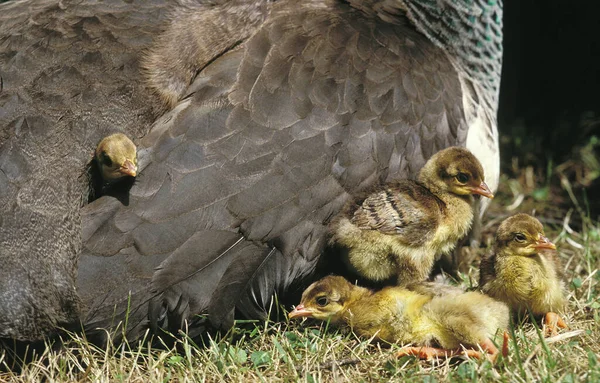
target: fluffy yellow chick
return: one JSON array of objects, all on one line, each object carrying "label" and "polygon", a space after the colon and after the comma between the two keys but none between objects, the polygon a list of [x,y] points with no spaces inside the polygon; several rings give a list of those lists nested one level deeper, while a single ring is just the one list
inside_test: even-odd
[{"label": "fluffy yellow chick", "polygon": [[431,157],[419,173],[417,181],[403,180],[387,184],[348,205],[330,224],[331,243],[342,247],[347,254],[346,260],[359,275],[372,281],[383,281],[396,277],[398,286],[426,279],[430,273],[436,257],[451,251],[459,240],[468,233],[473,220],[472,195],[479,195],[493,199],[493,194],[485,183],[482,166],[475,156],[465,148],[451,147],[437,153]]},{"label": "fluffy yellow chick", "polygon": [[545,315],[546,333],[555,335],[558,327],[565,328],[566,324],[555,311],[562,312],[566,307],[565,286],[561,276],[562,267],[558,258],[553,254],[556,247],[545,235],[542,224],[535,218],[526,214],[517,214],[504,220],[500,225],[497,231],[494,253],[482,259],[480,267],[480,289],[485,293],[508,304],[512,311],[519,314],[527,313],[528,307],[535,316]]},{"label": "fluffy yellow chick", "polygon": [[95,151],[95,159],[101,175],[104,182],[110,183],[118,180],[123,177],[135,177],[137,173],[137,150],[135,144],[125,135],[121,133],[117,133],[108,136],[101,140]]},{"label": "fluffy yellow chick", "polygon": [[[401,287],[388,287],[376,292],[352,284],[342,277],[336,276],[328,276],[312,284],[304,291],[300,304],[289,314],[289,318],[310,317],[324,321],[328,320],[334,325],[340,326],[347,325],[358,335],[391,343],[412,344],[417,346],[405,347],[396,355],[416,355],[425,359],[441,356],[467,355],[480,358],[484,355],[477,348],[481,348],[493,361],[500,352],[492,341],[497,331],[508,327],[509,311],[506,305],[477,292],[468,292],[452,293],[451,298],[428,293],[428,288],[421,292],[412,291]],[[506,334],[502,353],[507,354]]]}]

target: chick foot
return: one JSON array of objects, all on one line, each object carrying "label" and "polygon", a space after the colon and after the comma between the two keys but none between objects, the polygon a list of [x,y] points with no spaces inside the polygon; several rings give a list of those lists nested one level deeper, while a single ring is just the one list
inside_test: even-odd
[{"label": "chick foot", "polygon": [[482,353],[476,350],[470,349],[462,350],[464,349],[446,349],[430,347],[404,347],[394,355],[399,358],[405,356],[415,356],[420,359],[429,361],[438,358],[450,358],[460,356],[466,356],[478,359],[482,359]]},{"label": "chick foot", "polygon": [[545,316],[544,322],[545,336],[554,336],[558,334],[558,327],[563,329],[568,327],[561,317],[556,313],[552,312],[548,312]]},{"label": "chick foot", "polygon": [[[411,346],[402,348],[394,355],[399,358],[405,356],[416,356],[420,359],[427,360],[431,360],[435,358],[451,358],[457,356],[466,356],[478,359],[488,358],[494,364],[500,352],[491,340],[487,339],[479,344],[479,346],[483,352],[472,349],[446,349],[430,347],[419,347]],[[507,332],[504,332],[502,349],[501,352],[504,357],[508,357],[508,345],[509,337]]]},{"label": "chick foot", "polygon": [[451,350],[439,348],[429,347],[420,347],[411,346],[402,348],[394,355],[399,358],[405,356],[416,356],[420,359],[427,360],[431,360],[435,358],[448,358],[456,356],[463,355],[463,350]]},{"label": "chick foot", "polygon": [[498,349],[490,339],[488,339],[478,345],[484,351],[485,355],[478,352],[479,355],[475,355],[467,354],[467,355],[481,359],[483,356],[487,356],[488,360],[494,364],[501,353],[505,359],[508,355],[509,349],[508,351],[509,334],[505,331],[503,335],[503,342],[501,350]]}]

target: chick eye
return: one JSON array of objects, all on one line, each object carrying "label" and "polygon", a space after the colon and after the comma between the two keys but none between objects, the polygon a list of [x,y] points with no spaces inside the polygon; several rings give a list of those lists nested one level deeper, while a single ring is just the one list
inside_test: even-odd
[{"label": "chick eye", "polygon": [[328,300],[327,297],[323,296],[322,297],[318,297],[316,300],[317,305],[321,306],[322,307],[326,306],[328,304]]},{"label": "chick eye", "polygon": [[460,183],[464,184],[464,183],[468,182],[469,178],[469,176],[467,174],[463,173],[458,173],[457,177],[456,175],[456,180]]},{"label": "chick eye", "polygon": [[518,233],[516,233],[514,239],[518,242],[524,242],[526,240],[526,236],[524,234]]},{"label": "chick eye", "polygon": [[101,155],[103,164],[110,167],[111,165],[112,167],[112,161],[108,155],[107,156],[106,152],[102,152],[102,154]]}]

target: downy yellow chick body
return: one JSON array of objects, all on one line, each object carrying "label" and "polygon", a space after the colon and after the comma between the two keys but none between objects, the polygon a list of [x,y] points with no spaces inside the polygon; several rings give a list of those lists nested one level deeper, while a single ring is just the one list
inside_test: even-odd
[{"label": "downy yellow chick body", "polygon": [[[429,288],[419,292],[400,287],[388,287],[376,292],[352,284],[340,276],[328,276],[308,287],[303,294],[301,302],[290,314],[290,318],[299,317],[310,317],[330,322],[339,326],[346,325],[359,335],[391,343],[408,344],[427,346],[432,350],[442,351],[435,355],[451,355],[462,352],[460,347],[480,347],[494,356],[499,352],[491,341],[499,329],[504,330],[508,325],[509,311],[506,305],[477,292],[450,293],[452,298],[425,293]],[[439,346],[443,349],[437,349],[430,346]],[[476,352],[468,355],[478,356]]]},{"label": "downy yellow chick body", "polygon": [[542,224],[536,219],[526,214],[518,214],[504,220],[499,227],[497,232],[494,253],[482,259],[480,267],[480,287],[483,292],[509,305],[512,311],[519,314],[527,314],[528,307],[535,316],[546,315],[546,321],[549,332],[556,333],[555,326],[566,327],[565,323],[553,312],[563,312],[566,306],[565,291],[565,286],[561,276],[562,267],[559,260],[552,251],[557,247],[545,237]]},{"label": "downy yellow chick body", "polygon": [[398,286],[427,279],[437,256],[451,251],[459,240],[469,232],[473,218],[472,195],[477,194],[490,198],[494,197],[485,183],[482,166],[472,153],[463,148],[452,147],[441,151],[432,156],[419,173],[418,181],[404,180],[387,184],[348,205],[330,224],[331,244],[339,245],[347,251],[347,260],[360,276],[378,282],[396,277]]}]

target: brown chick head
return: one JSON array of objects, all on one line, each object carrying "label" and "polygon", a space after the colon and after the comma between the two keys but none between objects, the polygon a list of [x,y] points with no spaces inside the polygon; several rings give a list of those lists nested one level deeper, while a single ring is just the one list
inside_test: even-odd
[{"label": "brown chick head", "polygon": [[338,276],[328,276],[310,285],[304,292],[301,299],[301,303],[295,307],[293,311],[289,313],[289,318],[304,317],[309,317],[324,321],[328,320],[332,323],[338,323],[343,321],[342,315],[345,308],[351,300],[354,290],[358,288],[342,277]]},{"label": "brown chick head", "polygon": [[537,254],[543,250],[555,250],[556,246],[545,236],[542,223],[535,218],[527,214],[520,213],[512,216],[504,220],[500,225],[497,231],[496,238],[496,251],[499,256],[505,255],[524,256],[531,256]]},{"label": "brown chick head", "polygon": [[96,149],[95,154],[95,158],[105,182],[113,182],[123,177],[135,177],[137,173],[137,150],[135,144],[125,135],[121,133],[117,133],[108,136],[101,140]]},{"label": "brown chick head", "polygon": [[494,197],[492,192],[484,181],[484,171],[480,162],[468,149],[459,147],[450,147],[438,152],[430,158],[422,169],[419,174],[419,181],[432,192],[449,192],[458,195],[471,195],[475,194],[490,198]]}]

